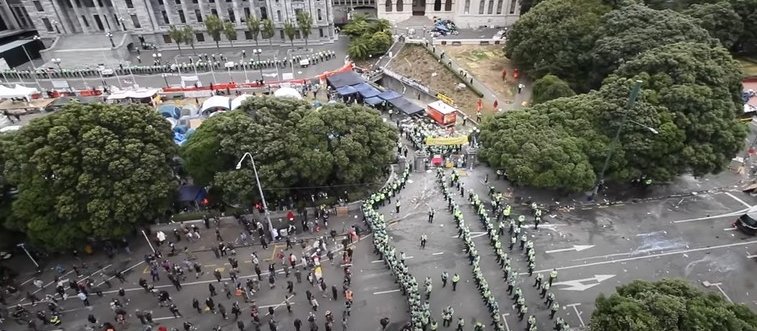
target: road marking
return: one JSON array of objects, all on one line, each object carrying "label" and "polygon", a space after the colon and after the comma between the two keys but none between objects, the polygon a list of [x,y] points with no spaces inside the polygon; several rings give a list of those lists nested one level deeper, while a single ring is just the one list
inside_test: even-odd
[{"label": "road marking", "polygon": [[729,297],[721,287],[722,283],[718,282],[716,283],[712,283],[708,281],[703,281],[702,284],[707,288],[711,287],[712,286],[716,287],[723,296],[731,303],[733,303],[732,299]]},{"label": "road marking", "polygon": [[274,261],[276,258],[276,253],[278,249],[286,247],[286,245],[284,244],[274,244],[273,247],[274,248],[272,252],[271,259],[270,257],[269,261]]},{"label": "road marking", "polygon": [[723,231],[734,231],[738,229],[734,227],[731,227],[723,229]]},{"label": "road marking", "polygon": [[506,317],[509,316],[509,313],[505,313],[501,315],[503,316],[502,320],[504,325],[506,329],[506,331],[510,331],[509,325],[508,324],[506,320]]},{"label": "road marking", "polygon": [[[753,244],[757,244],[757,240],[752,240],[752,241],[733,243],[706,247],[702,247],[684,250],[680,250],[668,252],[647,255],[645,256],[638,256],[619,259],[568,266],[556,267],[535,271],[535,273],[542,273],[552,271],[553,269],[560,270],[564,270],[589,267],[593,266],[632,261],[648,259],[658,257],[704,251],[741,246],[745,246]],[[524,272],[519,275],[527,275],[528,273]]]},{"label": "road marking", "polygon": [[560,252],[564,252],[573,251],[578,252],[594,247],[594,245],[573,245],[573,247],[569,248],[558,249],[545,251],[545,253],[550,254]]},{"label": "road marking", "polygon": [[380,263],[385,261],[383,260],[375,260],[370,263]]},{"label": "road marking", "polygon": [[[614,277],[616,275],[595,275],[594,277],[575,280],[558,282],[553,283],[552,286],[553,287],[560,285],[568,286],[563,288],[560,288],[560,290],[573,291],[584,291],[588,289],[598,285],[603,281]],[[586,284],[583,282],[591,282],[594,281],[597,283],[592,283]]]},{"label": "road marking", "polygon": [[153,318],[153,321],[167,320],[171,319],[175,319],[177,317],[171,316],[166,316],[168,317],[163,317]]},{"label": "road marking", "polygon": [[[92,273],[88,276],[87,275],[83,275],[77,276],[80,280],[90,277],[91,277],[98,273],[103,271],[113,265],[111,264],[106,265],[108,266],[103,267]],[[36,291],[32,292],[32,294],[36,294],[38,293],[49,286],[55,283],[55,281],[51,281],[43,286],[43,287],[36,290]],[[23,302],[27,298],[25,297],[21,299],[20,298],[19,302]]]},{"label": "road marking", "polygon": [[573,304],[567,305],[568,307],[572,307],[576,314],[582,327],[584,327],[586,326],[581,316],[581,314],[576,307],[582,304],[578,303],[575,303]]},{"label": "road marking", "polygon": [[698,221],[716,219],[729,217],[738,216],[745,212],[749,210],[751,208],[747,208],[743,209],[727,213],[713,216],[702,217],[698,218],[687,219],[683,220],[673,221],[673,223],[685,223]]},{"label": "road marking", "polygon": [[385,294],[398,292],[401,290],[397,289],[393,289],[395,290],[390,290],[374,292],[373,291],[373,295],[376,295]]},{"label": "road marking", "polygon": [[730,192],[726,192],[724,193],[735,200],[748,208],[752,208],[753,207],[749,204],[745,202],[741,199],[735,196],[731,193]]},{"label": "road marking", "polygon": [[[140,265],[146,263],[143,261],[139,261],[141,262],[137,263],[122,271],[120,272],[125,273],[139,266]],[[96,285],[99,286],[105,283],[105,281],[101,281],[101,282]],[[115,275],[107,279],[109,281],[116,277],[115,276]]]},{"label": "road marking", "polygon": [[[294,295],[292,295],[288,297],[285,297],[285,300],[278,304],[273,305],[263,306],[259,307],[259,309],[265,309],[269,307],[273,307],[273,311],[274,310],[287,303]],[[271,312],[267,312],[265,316],[269,316]],[[294,303],[290,303],[290,305],[292,304]]]},{"label": "road marking", "polygon": [[[470,232],[470,235],[471,239],[476,238],[483,236],[487,234],[487,232]],[[453,236],[450,238],[462,238],[459,236]]]},{"label": "road marking", "polygon": [[445,253],[443,252],[437,252],[430,254],[435,256],[437,255],[441,255]]}]

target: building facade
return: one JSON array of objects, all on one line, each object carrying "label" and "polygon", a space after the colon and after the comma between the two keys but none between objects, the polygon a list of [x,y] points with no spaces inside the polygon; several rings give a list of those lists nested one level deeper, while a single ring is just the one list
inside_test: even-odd
[{"label": "building facade", "polygon": [[346,24],[350,20],[352,16],[358,14],[373,18],[377,17],[377,10],[376,6],[377,0],[333,0],[334,8],[334,17],[335,24],[340,25]]},{"label": "building facade", "polygon": [[519,0],[378,0],[377,10],[379,18],[384,18],[393,23],[398,23],[414,16],[426,17],[430,19],[434,17],[451,20],[460,28],[497,27],[511,26],[518,19],[520,9]]},{"label": "building facade", "polygon": [[[210,15],[216,15],[223,21],[232,21],[238,30],[236,41],[254,41],[245,24],[246,17],[272,20],[276,29],[272,42],[276,43],[289,42],[283,31],[284,23],[290,20],[296,23],[296,15],[300,10],[309,12],[313,20],[313,28],[308,39],[312,41],[331,41],[334,37],[334,24],[332,0],[21,0],[32,23],[43,38],[53,38],[60,35],[79,34],[91,34],[122,31],[158,45],[169,46],[174,43],[168,35],[170,25],[180,26],[189,25],[196,31],[196,44],[215,43],[205,30],[204,20]],[[298,33],[297,42],[303,42]],[[227,41],[223,35],[221,41]],[[260,42],[267,42],[259,37]]]}]

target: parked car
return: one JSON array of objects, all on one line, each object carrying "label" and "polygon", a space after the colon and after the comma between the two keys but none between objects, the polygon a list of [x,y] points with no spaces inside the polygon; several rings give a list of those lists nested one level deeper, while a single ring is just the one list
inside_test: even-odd
[{"label": "parked car", "polygon": [[109,68],[107,68],[103,65],[102,64],[98,65],[98,70],[102,76],[113,76],[114,74],[114,70]]},{"label": "parked car", "polygon": [[733,225],[738,229],[746,234],[753,235],[757,234],[757,208],[752,208],[744,214],[739,217],[734,223]]}]

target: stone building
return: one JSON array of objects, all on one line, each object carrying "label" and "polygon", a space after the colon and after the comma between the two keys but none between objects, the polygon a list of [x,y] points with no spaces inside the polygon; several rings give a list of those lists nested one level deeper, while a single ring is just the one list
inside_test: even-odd
[{"label": "stone building", "polygon": [[377,0],[378,17],[386,19],[393,23],[398,23],[414,17],[426,17],[430,19],[436,17],[451,20],[460,28],[497,27],[510,26],[518,19],[520,7],[519,0]]}]

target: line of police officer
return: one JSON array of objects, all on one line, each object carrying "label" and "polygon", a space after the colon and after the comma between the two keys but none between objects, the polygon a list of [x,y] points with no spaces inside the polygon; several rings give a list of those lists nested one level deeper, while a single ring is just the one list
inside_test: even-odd
[{"label": "line of police officer", "polygon": [[[464,240],[465,248],[473,269],[474,280],[482,298],[488,309],[493,320],[492,324],[495,330],[502,331],[506,329],[501,318],[499,307],[480,268],[480,256],[471,237],[469,228],[466,224],[459,206],[455,203],[451,193],[451,187],[456,193],[460,187],[459,176],[455,170],[451,173],[449,186],[447,183],[447,179],[442,168],[437,168],[437,179],[443,191],[444,197],[449,206],[458,230],[458,236]],[[479,331],[483,330],[484,324],[477,320],[474,325],[474,330]],[[462,328],[458,323],[458,331]]]},{"label": "line of police officer", "polygon": [[364,203],[362,208],[365,220],[373,233],[374,253],[378,254],[385,262],[386,266],[390,269],[395,277],[395,281],[400,284],[401,291],[407,298],[411,315],[411,322],[403,330],[414,331],[426,330],[430,326],[433,331],[437,322],[431,320],[431,311],[428,301],[422,301],[417,280],[410,274],[404,259],[397,256],[395,248],[389,244],[384,216],[378,212],[378,208],[391,203],[391,199],[404,187],[410,173],[410,165],[407,164],[402,174],[396,179],[382,188],[379,192],[375,193]]},{"label": "line of police officer", "polygon": [[[144,75],[165,73],[188,72],[194,70],[208,72],[213,68],[213,70],[228,70],[220,54],[217,58],[215,55],[199,54],[200,60],[196,61],[190,57],[189,62],[160,64],[160,65],[120,65],[114,72],[119,75],[127,75],[131,74]],[[332,59],[337,55],[332,51],[326,50],[307,56],[295,56],[283,59],[272,59],[257,61],[251,59],[235,63],[231,69],[236,70],[248,69],[253,70],[271,68],[287,68],[293,65],[298,65],[301,60],[308,59],[312,65]],[[0,72],[5,81],[16,78],[25,79],[33,79],[36,75],[36,79],[62,78],[100,77],[102,71],[97,68],[87,68],[85,69],[73,69],[51,70],[40,69],[36,70],[5,70]]]}]

